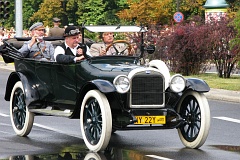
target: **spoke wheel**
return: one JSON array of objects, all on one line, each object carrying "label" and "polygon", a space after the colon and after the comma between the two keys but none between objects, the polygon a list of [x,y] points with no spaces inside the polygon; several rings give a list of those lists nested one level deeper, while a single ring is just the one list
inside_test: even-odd
[{"label": "spoke wheel", "polygon": [[178,106],[177,112],[178,110],[178,112],[182,117],[185,121],[183,125],[177,129],[181,140],[183,144],[187,147],[192,148],[198,148],[203,145],[207,138],[210,126],[210,112],[208,103],[206,98],[204,94],[193,91],[188,91],[188,92],[184,94]]},{"label": "spoke wheel", "polygon": [[80,118],[80,122],[81,130],[83,137],[85,143],[89,150],[97,152],[98,151],[104,150],[107,146],[109,142],[111,136],[112,126],[112,117],[109,103],[105,95],[100,92],[96,90],[90,90],[85,96],[81,107]]},{"label": "spoke wheel", "polygon": [[11,94],[10,103],[10,112],[11,122],[14,130],[17,135],[22,136],[27,136],[30,132],[32,128],[34,119],[34,117],[33,113],[29,112],[27,107],[26,106],[25,101],[25,97],[23,89],[23,86],[21,82],[17,82],[14,86]]}]

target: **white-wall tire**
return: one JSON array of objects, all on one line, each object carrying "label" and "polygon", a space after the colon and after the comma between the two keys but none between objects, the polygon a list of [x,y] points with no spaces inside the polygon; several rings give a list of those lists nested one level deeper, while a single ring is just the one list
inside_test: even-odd
[{"label": "white-wall tire", "polygon": [[177,112],[181,115],[184,120],[185,118],[185,123],[179,128],[178,129],[178,133],[181,140],[184,145],[189,148],[198,148],[202,146],[205,142],[207,138],[209,132],[210,124],[210,111],[208,102],[204,94],[203,93],[199,93],[195,91],[187,91],[182,97],[179,104],[178,105]]},{"label": "white-wall tire", "polygon": [[82,102],[80,114],[80,123],[81,131],[83,138],[84,141],[89,150],[92,151],[96,152],[104,150],[107,146],[111,137],[112,127],[112,116],[110,106],[106,96],[99,91],[97,90],[92,90],[88,92],[87,93]]},{"label": "white-wall tire", "polygon": [[26,106],[25,101],[25,96],[23,86],[21,82],[19,80],[14,86],[11,93],[10,102],[10,115],[12,126],[16,134],[20,136],[27,136],[30,132],[32,128],[34,120],[34,114],[30,112]]}]

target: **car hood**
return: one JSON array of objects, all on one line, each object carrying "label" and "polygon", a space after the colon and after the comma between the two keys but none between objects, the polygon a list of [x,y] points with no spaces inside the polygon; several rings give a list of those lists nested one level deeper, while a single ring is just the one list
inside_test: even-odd
[{"label": "car hood", "polygon": [[101,64],[97,63],[99,64],[92,64],[92,66],[102,71],[111,72],[111,71],[114,72],[129,72],[134,69],[141,67],[140,65],[132,64],[112,64],[108,63],[110,64],[103,63],[105,64]]}]

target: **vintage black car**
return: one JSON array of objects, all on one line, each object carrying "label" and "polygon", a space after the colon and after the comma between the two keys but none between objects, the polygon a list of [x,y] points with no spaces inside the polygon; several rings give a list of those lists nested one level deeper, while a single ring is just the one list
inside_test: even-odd
[{"label": "vintage black car", "polygon": [[[83,48],[85,45],[84,36],[87,31],[94,32],[140,32],[141,38],[139,53],[133,56],[129,56],[121,55],[121,51],[117,51],[116,55],[92,57],[84,53],[86,59],[80,62],[71,64],[60,64],[56,62],[48,61],[39,61],[29,58],[24,58],[20,56],[17,49],[24,41],[20,38],[10,39],[5,41],[1,49],[2,55],[6,63],[14,62],[15,67],[15,71],[10,74],[7,83],[5,95],[5,100],[10,102],[10,115],[13,128],[17,135],[22,136],[27,136],[30,132],[33,126],[34,116],[46,115],[66,117],[72,119],[80,119],[80,127],[84,141],[89,150],[97,152],[105,149],[108,145],[112,133],[118,130],[141,130],[173,129],[177,129],[182,142],[186,147],[193,148],[198,148],[203,145],[208,135],[210,124],[210,111],[207,99],[203,93],[210,91],[209,87],[204,80],[193,78],[185,78],[179,74],[171,76],[167,66],[162,60],[153,60],[142,64],[143,54],[154,52],[154,47],[145,45],[143,38],[148,29],[141,26],[82,26],[83,42]],[[55,46],[64,40],[45,39],[51,41]],[[122,43],[126,41],[119,41]]]}]

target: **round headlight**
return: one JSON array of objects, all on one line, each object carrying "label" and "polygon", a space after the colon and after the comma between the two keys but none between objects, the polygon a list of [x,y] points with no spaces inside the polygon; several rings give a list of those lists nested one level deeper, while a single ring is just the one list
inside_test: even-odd
[{"label": "round headlight", "polygon": [[177,92],[175,93],[181,92],[183,91],[186,85],[186,81],[181,75],[177,74],[178,75],[175,75],[171,78],[170,83],[170,87],[172,91]]},{"label": "round headlight", "polygon": [[127,76],[123,75],[121,75],[117,76],[114,80],[113,83],[117,90],[117,92],[121,93],[125,93],[129,91],[130,87],[130,82]]}]

